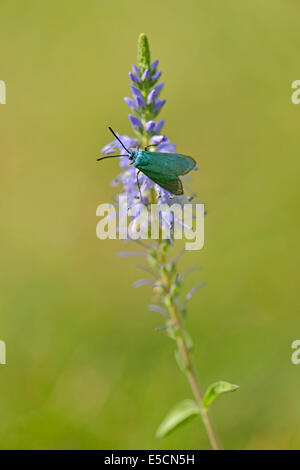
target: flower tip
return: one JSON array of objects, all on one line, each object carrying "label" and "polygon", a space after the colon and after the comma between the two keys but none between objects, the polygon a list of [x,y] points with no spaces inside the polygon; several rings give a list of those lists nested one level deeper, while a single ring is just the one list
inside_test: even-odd
[{"label": "flower tip", "polygon": [[143,46],[147,45],[149,47],[148,39],[146,34],[144,33],[140,33],[139,37],[138,38],[138,46]]},{"label": "flower tip", "polygon": [[145,33],[141,33],[139,36],[138,41],[138,67],[141,73],[142,73],[148,68],[149,70],[151,61],[150,60],[150,50],[148,41],[147,37]]}]

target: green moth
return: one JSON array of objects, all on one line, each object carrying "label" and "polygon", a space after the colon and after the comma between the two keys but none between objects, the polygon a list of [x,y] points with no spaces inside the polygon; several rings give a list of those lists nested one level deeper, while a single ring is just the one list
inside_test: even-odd
[{"label": "green moth", "polygon": [[154,182],[174,195],[183,195],[183,188],[182,183],[179,177],[188,173],[196,166],[196,162],[192,157],[176,153],[152,152],[147,150],[147,146],[144,150],[129,151],[112,129],[113,128],[109,127],[110,130],[128,154],[122,155],[107,156],[99,158],[98,161],[109,158],[122,157],[127,157],[138,170],[137,175],[137,184],[140,192],[138,176],[141,171],[144,174]]}]

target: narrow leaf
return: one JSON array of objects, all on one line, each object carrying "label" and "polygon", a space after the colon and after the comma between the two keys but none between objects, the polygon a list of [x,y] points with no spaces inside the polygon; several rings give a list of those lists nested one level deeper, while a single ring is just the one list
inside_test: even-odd
[{"label": "narrow leaf", "polygon": [[190,300],[194,293],[199,289],[205,285],[205,281],[203,281],[201,282],[194,287],[186,296],[186,301]]},{"label": "narrow leaf", "polygon": [[225,381],[219,381],[210,385],[207,390],[204,397],[203,401],[203,405],[206,409],[216,397],[224,393],[236,391],[239,387],[238,385],[232,384]]},{"label": "narrow leaf", "polygon": [[130,257],[147,257],[147,253],[139,252],[135,252],[123,251],[121,252],[117,252],[117,256],[121,258]]},{"label": "narrow leaf", "polygon": [[152,279],[147,279],[148,278],[144,279],[140,279],[134,282],[133,285],[134,288],[138,288],[146,285],[150,285],[152,286],[154,282]]},{"label": "narrow leaf", "polygon": [[175,406],[166,417],[160,425],[156,433],[156,438],[161,438],[165,436],[181,425],[185,423],[189,420],[199,415],[200,413],[200,409],[198,405],[195,401],[190,399],[186,399]]},{"label": "narrow leaf", "polygon": [[183,282],[186,277],[191,273],[197,270],[199,270],[202,268],[199,266],[192,266],[183,273],[180,279],[181,282]]},{"label": "narrow leaf", "polygon": [[157,279],[157,275],[156,274],[152,269],[147,266],[142,265],[138,264],[137,266],[136,264],[136,267],[147,272],[152,275],[155,279]]},{"label": "narrow leaf", "polygon": [[168,315],[167,311],[160,306],[159,305],[151,304],[149,306],[148,304],[148,309],[151,311],[159,313],[166,319],[168,319]]}]

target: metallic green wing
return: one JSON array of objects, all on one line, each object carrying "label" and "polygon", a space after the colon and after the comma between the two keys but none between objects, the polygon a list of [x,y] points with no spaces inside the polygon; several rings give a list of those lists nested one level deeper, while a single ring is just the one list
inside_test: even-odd
[{"label": "metallic green wing", "polygon": [[152,172],[153,171],[149,172],[145,169],[146,170],[140,170],[153,181],[157,184],[171,193],[175,195],[182,195],[183,193],[183,188],[181,180],[176,176],[172,175],[170,177],[170,175],[166,178],[164,174],[160,174]]},{"label": "metallic green wing", "polygon": [[194,168],[196,164],[195,160],[191,157],[175,153],[150,152],[146,151],[138,151],[133,165],[141,171],[152,180],[159,185],[170,192],[175,195],[179,195],[183,194],[183,189],[182,184],[178,176],[186,174]]},{"label": "metallic green wing", "polygon": [[196,165],[196,161],[191,157],[184,155],[176,153],[150,152],[145,151],[143,152],[138,152],[139,154],[142,153],[142,160],[148,163],[147,164],[156,168],[157,166],[163,171],[168,171],[173,174],[177,176],[184,175],[193,169]]}]

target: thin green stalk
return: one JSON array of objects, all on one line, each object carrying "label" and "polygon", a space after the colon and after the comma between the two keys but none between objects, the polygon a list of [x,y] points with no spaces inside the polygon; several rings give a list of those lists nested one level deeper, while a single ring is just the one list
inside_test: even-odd
[{"label": "thin green stalk", "polygon": [[[214,450],[222,450],[222,445],[216,431],[210,415],[207,410],[203,405],[203,399],[200,385],[197,373],[192,361],[189,349],[186,343],[185,337],[186,337],[180,316],[171,296],[168,305],[168,310],[172,325],[176,332],[175,337],[177,345],[178,351],[183,361],[186,376],[195,398],[201,410],[201,416],[211,445]],[[171,274],[168,272],[162,271],[161,279],[166,295],[170,295],[171,283]],[[166,263],[165,256],[160,249],[160,258],[159,262],[162,264]]]}]

